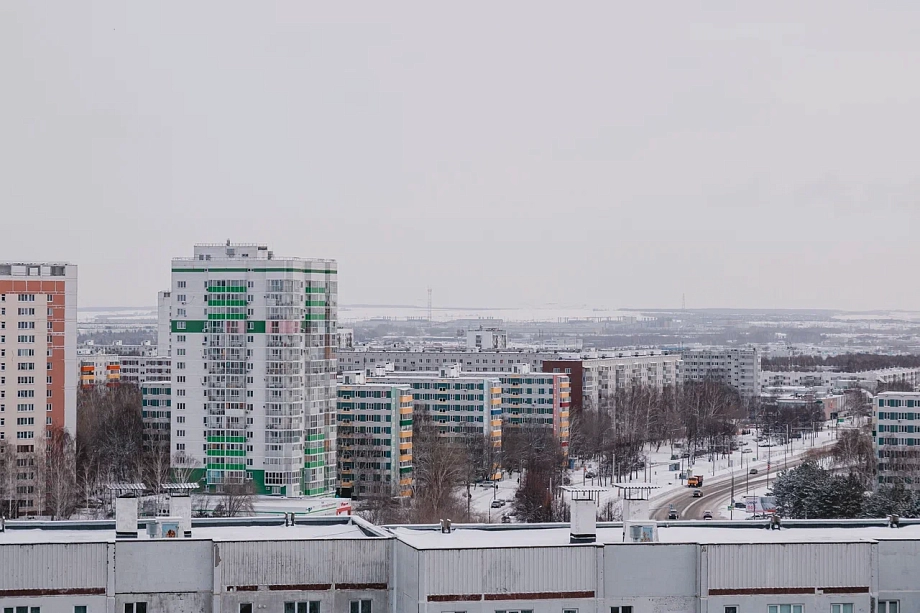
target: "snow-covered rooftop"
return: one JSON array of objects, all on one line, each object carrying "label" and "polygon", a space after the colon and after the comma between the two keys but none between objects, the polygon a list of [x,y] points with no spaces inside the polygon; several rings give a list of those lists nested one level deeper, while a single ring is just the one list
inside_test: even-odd
[{"label": "snow-covered rooftop", "polygon": [[[365,539],[369,536],[356,524],[343,522],[332,524],[302,524],[286,527],[282,525],[265,525],[198,527],[193,526],[192,539],[223,541],[320,540],[327,539]],[[0,533],[0,545],[11,543],[31,544],[36,543],[67,543],[112,542],[116,541],[114,529],[28,529],[12,528],[8,527],[5,532]],[[148,536],[145,531],[139,529],[137,540],[147,540]]]},{"label": "snow-covered rooftop", "polygon": [[[712,527],[669,525],[661,521],[658,528],[659,542],[666,544],[694,543],[701,544],[752,543],[852,542],[901,539],[906,540],[920,540],[920,525],[906,526],[896,529],[879,526],[855,528],[799,528],[765,529],[761,523],[753,524],[750,528],[721,526],[714,522]],[[535,547],[561,546],[570,544],[570,531],[568,527],[546,527],[494,526],[489,529],[460,527],[445,535],[438,530],[407,527],[403,526],[390,529],[398,538],[416,549]],[[623,543],[623,530],[618,527],[598,527],[596,544],[614,544]]]}]

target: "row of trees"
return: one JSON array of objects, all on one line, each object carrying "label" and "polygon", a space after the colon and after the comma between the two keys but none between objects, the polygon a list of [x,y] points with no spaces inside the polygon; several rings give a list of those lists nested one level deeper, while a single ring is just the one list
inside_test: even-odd
[{"label": "row of trees", "polygon": [[835,356],[820,356],[806,355],[786,357],[763,358],[761,365],[764,371],[805,371],[832,370],[840,372],[858,372],[891,368],[913,368],[920,367],[920,355],[885,355],[865,353],[849,353]]},{"label": "row of trees", "polygon": [[589,407],[572,418],[570,453],[582,459],[598,461],[601,477],[619,480],[627,476],[636,476],[644,469],[646,446],[654,446],[657,452],[663,444],[672,445],[679,441],[684,441],[692,458],[703,453],[713,456],[729,453],[730,443],[737,430],[737,421],[746,414],[742,400],[735,390],[729,386],[713,381],[702,381],[658,389],[643,385],[633,385],[602,399],[597,407]]},{"label": "row of trees", "polygon": [[[116,387],[80,388],[77,400],[77,438],[62,428],[52,429],[49,438],[36,441],[34,445],[19,445],[9,441],[0,442],[0,512],[7,517],[26,515],[49,516],[54,519],[68,519],[79,509],[92,517],[111,514],[111,495],[106,488],[106,484],[143,482],[151,494],[162,495],[162,485],[171,481],[186,482],[201,465],[182,455],[171,458],[168,439],[145,441],[140,389],[135,385],[124,384]],[[252,508],[251,485],[231,484],[221,498],[197,497],[196,508],[211,515],[239,515]]]}]

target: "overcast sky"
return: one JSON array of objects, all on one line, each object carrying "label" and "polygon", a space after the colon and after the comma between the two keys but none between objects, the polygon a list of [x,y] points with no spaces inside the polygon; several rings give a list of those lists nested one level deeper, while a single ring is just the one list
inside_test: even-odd
[{"label": "overcast sky", "polygon": [[169,287],[169,258],[190,255],[195,242],[266,242],[280,255],[338,259],[341,303],[422,304],[431,285],[436,306],[527,306],[557,303],[598,307],[678,307],[685,292],[688,307],[919,308],[920,285],[913,280],[919,251],[920,2],[597,2],[417,2],[0,2],[0,196],[2,200],[0,259],[63,259],[80,265],[80,305],[155,305],[157,290]]}]

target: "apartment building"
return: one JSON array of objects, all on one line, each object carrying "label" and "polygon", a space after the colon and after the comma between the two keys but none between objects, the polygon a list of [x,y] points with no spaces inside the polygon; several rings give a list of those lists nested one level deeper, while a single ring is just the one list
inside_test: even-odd
[{"label": "apartment building", "polygon": [[[0,449],[23,456],[17,461],[29,462],[28,456],[40,453],[45,439],[50,436],[52,428],[64,428],[76,436],[76,398],[78,383],[78,369],[76,351],[77,267],[66,263],[0,262]],[[8,511],[13,507],[12,514],[36,514],[41,512],[34,471],[16,472],[15,500],[5,500]]]},{"label": "apartment building", "polygon": [[451,442],[462,443],[470,436],[482,436],[492,441],[493,448],[500,449],[502,432],[501,380],[496,376],[462,372],[458,365],[442,367],[441,372],[387,372],[383,366],[378,366],[367,378],[368,383],[406,385],[411,389],[416,417],[421,413],[427,414],[438,425],[440,434]]},{"label": "apartment building", "polygon": [[120,357],[120,378],[122,383],[138,385],[151,380],[162,380],[171,378],[171,358],[167,356],[149,355],[132,355]]},{"label": "apartment building", "polygon": [[276,256],[265,245],[228,243],[195,245],[193,256],[172,260],[172,284],[170,288],[173,415],[171,434],[173,449],[205,467],[205,482],[212,491],[232,482],[253,481],[258,491],[292,496],[330,494],[336,489],[336,353],[337,269],[335,261]]},{"label": "apartment building", "polygon": [[171,444],[170,438],[171,424],[172,398],[171,390],[172,384],[169,379],[146,381],[140,387],[142,400],[143,440],[144,447],[146,451],[162,450],[170,454]]},{"label": "apartment building", "polygon": [[171,336],[172,302],[171,291],[158,291],[157,310],[157,354],[161,356],[171,356],[171,345],[170,347]]},{"label": "apartment building", "polygon": [[761,356],[757,347],[743,347],[741,348],[715,348],[683,351],[682,356],[683,360],[682,369],[683,380],[698,382],[708,380],[714,380],[734,387],[746,399],[759,397],[762,389],[761,372]]},{"label": "apartment building", "polygon": [[338,460],[337,471],[338,481],[337,494],[344,498],[360,498],[370,496],[389,496],[408,497],[412,495],[413,480],[412,428],[413,424],[413,397],[410,385],[378,383],[367,383],[365,373],[345,373],[337,388],[337,444]]},{"label": "apartment building", "polygon": [[634,385],[643,385],[659,390],[666,386],[672,386],[680,381],[681,356],[664,351],[636,351],[611,354],[585,354],[581,359],[562,359],[544,360],[542,368],[543,372],[569,375],[572,393],[571,410],[577,412],[584,408],[595,409],[602,406],[606,399],[613,397],[619,390],[624,390]]},{"label": "apartment building", "polygon": [[877,395],[874,402],[873,437],[878,460],[877,475],[879,484],[892,484],[899,482],[913,488],[920,488],[920,392],[885,392]]},{"label": "apartment building", "polygon": [[120,382],[121,356],[114,354],[94,354],[80,356],[80,366],[79,383],[82,388],[91,388],[98,385],[110,387],[117,386]]},{"label": "apartment building", "polygon": [[543,351],[509,350],[492,351],[424,349],[379,349],[357,348],[339,355],[342,370],[366,371],[380,365],[389,365],[397,372],[438,372],[443,368],[459,364],[465,373],[514,373],[515,366],[528,365],[532,371],[569,375],[571,388],[571,410],[576,413],[584,406],[597,407],[602,397],[614,394],[618,388],[637,383],[653,386],[657,389],[680,382],[681,355],[653,349],[572,353]]},{"label": "apartment building", "polygon": [[553,373],[532,372],[528,364],[515,365],[513,373],[494,373],[501,383],[502,428],[505,435],[511,427],[537,426],[551,428],[555,437],[560,441],[563,450],[567,450],[569,442],[569,414],[571,403],[571,387],[568,375]]}]

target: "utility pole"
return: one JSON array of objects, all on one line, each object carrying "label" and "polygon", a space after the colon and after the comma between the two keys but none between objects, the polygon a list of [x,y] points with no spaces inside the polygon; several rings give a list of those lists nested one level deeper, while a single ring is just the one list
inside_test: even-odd
[{"label": "utility pole", "polygon": [[731,476],[731,500],[730,515],[730,519],[733,519],[733,512],[735,504],[735,493],[734,486],[735,482],[734,477],[734,471],[732,471]]},{"label": "utility pole", "polygon": [[427,291],[427,318],[430,326],[432,322],[432,288],[428,286]]}]

